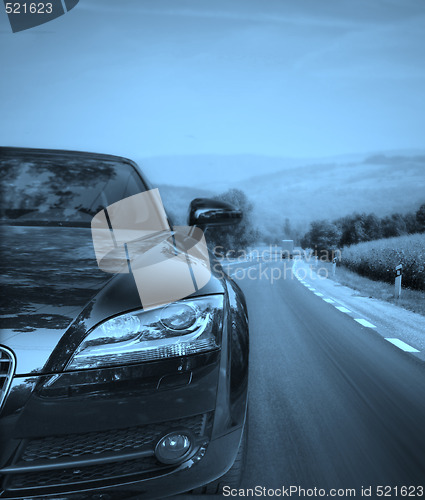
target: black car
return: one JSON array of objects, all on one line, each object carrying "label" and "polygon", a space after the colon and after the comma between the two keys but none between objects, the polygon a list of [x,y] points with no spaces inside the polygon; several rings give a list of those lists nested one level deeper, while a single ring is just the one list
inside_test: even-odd
[{"label": "black car", "polygon": [[[239,288],[223,271],[211,253],[211,279],[192,294],[170,304],[147,310],[142,309],[137,288],[131,273],[108,273],[100,269],[93,248],[91,222],[96,213],[113,203],[151,189],[135,162],[120,157],[78,152],[1,147],[1,263],[2,267],[0,361],[0,498],[160,498],[188,491],[216,493],[225,485],[234,486],[239,479],[246,449],[246,428],[248,365],[248,320],[244,297]],[[190,206],[190,224],[200,227],[237,221],[239,214],[229,206],[205,199],[196,199]],[[149,353],[142,337],[132,337],[130,349],[122,350],[136,324],[150,334]],[[177,327],[181,340],[178,350],[172,338]],[[200,340],[185,343],[185,334]],[[102,346],[93,343],[92,338],[101,338]],[[197,327],[200,333],[192,336]]]}]

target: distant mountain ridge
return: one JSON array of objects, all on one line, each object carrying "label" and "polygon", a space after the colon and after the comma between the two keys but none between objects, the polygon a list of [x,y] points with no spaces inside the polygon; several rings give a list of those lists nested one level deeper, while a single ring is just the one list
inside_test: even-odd
[{"label": "distant mountain ridge", "polygon": [[340,163],[329,163],[300,166],[263,177],[256,176],[241,183],[240,187],[256,202],[256,221],[271,226],[267,220],[270,216],[288,218],[293,223],[305,226],[314,219],[335,219],[354,212],[373,212],[380,216],[396,212],[416,211],[420,204],[425,202],[425,155],[404,157],[379,155],[367,157],[362,162]]},{"label": "distant mountain ridge", "polygon": [[[375,153],[368,155],[353,155],[315,160],[297,160],[244,155],[237,157],[208,157],[202,158],[178,157],[166,160],[179,169],[174,173],[189,175],[192,186],[171,186],[171,177],[161,188],[170,204],[170,210],[175,211],[180,219],[185,217],[190,200],[198,196],[212,196],[232,187],[242,189],[255,205],[255,219],[258,224],[271,230],[281,225],[286,217],[304,229],[311,220],[322,218],[333,219],[354,212],[373,212],[380,216],[396,212],[415,211],[421,203],[425,203],[425,151],[403,152],[396,151],[389,153]],[[157,175],[161,172],[161,159],[156,157],[154,164]],[[210,181],[202,181],[208,174]],[[199,182],[197,187],[192,185]]]}]

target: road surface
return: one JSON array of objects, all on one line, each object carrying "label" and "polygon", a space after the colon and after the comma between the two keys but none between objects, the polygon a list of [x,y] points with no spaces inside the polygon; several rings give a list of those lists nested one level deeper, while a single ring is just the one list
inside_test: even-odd
[{"label": "road surface", "polygon": [[[264,273],[265,267],[282,266],[282,272],[288,271],[293,262],[233,264],[233,268],[252,268],[251,280],[243,270],[234,276],[246,295],[250,318],[251,340],[249,404],[249,442],[246,472],[242,488],[296,486],[307,488],[356,488],[356,496],[361,496],[361,487],[381,485],[416,486],[425,484],[425,363],[391,344],[370,328],[365,327],[317,296],[295,279],[282,279],[272,282]],[[260,264],[264,274],[260,280]]]}]

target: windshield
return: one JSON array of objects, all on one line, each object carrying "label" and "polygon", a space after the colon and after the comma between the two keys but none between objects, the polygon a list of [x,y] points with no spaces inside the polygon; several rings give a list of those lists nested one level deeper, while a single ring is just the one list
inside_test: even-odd
[{"label": "windshield", "polygon": [[0,220],[15,224],[27,223],[56,224],[64,223],[82,225],[89,225],[93,216],[109,205],[130,196],[146,191],[146,187],[134,168],[125,162],[79,156],[63,156],[35,157],[8,157],[0,159],[0,166],[2,179],[0,197]]}]

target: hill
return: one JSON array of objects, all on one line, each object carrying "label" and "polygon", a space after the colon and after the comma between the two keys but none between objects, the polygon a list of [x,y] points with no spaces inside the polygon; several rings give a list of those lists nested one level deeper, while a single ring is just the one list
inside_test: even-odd
[{"label": "hill", "polygon": [[397,156],[375,155],[364,158],[362,161],[346,162],[328,162],[303,165],[265,176],[255,176],[241,183],[239,187],[245,191],[256,203],[256,220],[271,228],[276,220],[284,220],[287,216],[295,225],[305,228],[311,220],[321,218],[334,219],[355,212],[375,212],[379,217],[395,212],[416,211],[420,204],[425,202],[425,155],[413,156]]},{"label": "hill", "polygon": [[407,152],[403,151],[382,154],[360,155],[308,160],[249,155],[221,156],[183,156],[144,159],[141,163],[151,179],[159,184],[165,205],[176,215],[179,225],[185,222],[189,201],[198,196],[211,196],[232,187],[243,189],[255,205],[254,216],[256,223],[268,231],[275,232],[277,227],[282,227],[285,218],[289,218],[293,226],[298,226],[301,232],[305,231],[311,220],[321,218],[333,219],[355,212],[375,212],[379,217],[396,212],[415,211],[421,203],[425,203],[425,154],[421,152]]}]

